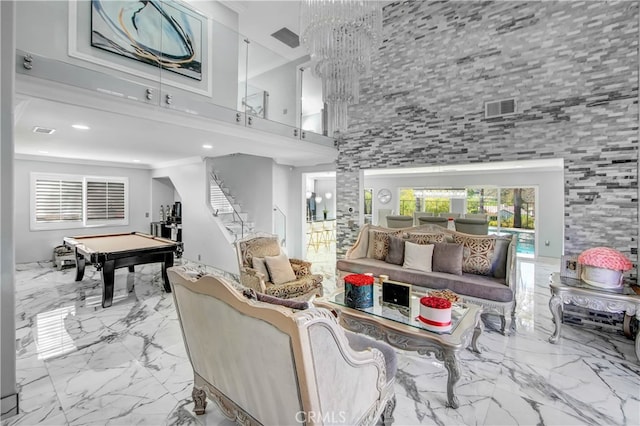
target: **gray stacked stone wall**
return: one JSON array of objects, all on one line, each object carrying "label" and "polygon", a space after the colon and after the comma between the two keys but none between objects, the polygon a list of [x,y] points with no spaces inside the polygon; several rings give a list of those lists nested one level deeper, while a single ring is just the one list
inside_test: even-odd
[{"label": "gray stacked stone wall", "polygon": [[[361,79],[360,103],[349,109],[349,130],[340,140],[337,168],[338,226],[339,255],[355,241],[357,230],[347,226],[349,220],[357,220],[359,209],[359,169],[557,158],[564,158],[565,190],[565,253],[578,253],[587,248],[601,245],[617,248],[637,263],[638,202],[638,3],[577,1],[541,2],[504,1],[496,2],[444,2],[410,1],[389,4],[384,11],[384,41],[373,66],[372,76]],[[517,104],[516,114],[499,118],[485,119],[484,102],[515,97]]]}]

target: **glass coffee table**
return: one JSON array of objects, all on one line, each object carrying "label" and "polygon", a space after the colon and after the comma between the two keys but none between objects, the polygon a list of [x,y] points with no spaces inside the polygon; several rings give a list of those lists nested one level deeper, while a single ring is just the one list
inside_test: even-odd
[{"label": "glass coffee table", "polygon": [[447,332],[435,332],[426,329],[424,324],[417,318],[419,314],[419,298],[426,295],[412,290],[410,307],[400,307],[382,302],[380,283],[374,284],[374,306],[370,308],[358,309],[347,307],[344,302],[344,291],[341,290],[324,299],[314,301],[314,305],[337,311],[339,320],[342,326],[354,332],[366,334],[374,338],[388,342],[392,346],[403,350],[414,351],[422,355],[433,355],[439,360],[443,362],[448,373],[447,389],[448,407],[458,408],[459,403],[453,389],[460,378],[460,371],[457,353],[470,345],[474,351],[479,353],[477,341],[482,332],[482,323],[480,319],[482,307],[467,303],[455,303],[452,308],[452,329]]},{"label": "glass coffee table", "polygon": [[[609,289],[594,287],[578,279],[563,277],[558,273],[553,273],[550,278],[550,288],[552,296],[549,302],[549,306],[555,325],[555,329],[548,342],[555,344],[559,340],[563,315],[563,308],[565,304],[574,304],[578,306],[598,311],[612,313],[625,313],[630,316],[635,316],[640,320],[640,296],[629,284],[617,289]],[[640,327],[635,336],[635,350],[636,356],[640,361]]]}]

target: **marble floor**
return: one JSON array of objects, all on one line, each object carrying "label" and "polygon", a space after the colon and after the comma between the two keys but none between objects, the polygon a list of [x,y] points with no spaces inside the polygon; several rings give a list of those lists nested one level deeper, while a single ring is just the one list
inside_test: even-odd
[{"label": "marble floor", "polygon": [[[100,305],[101,293],[100,274],[88,267],[83,282],[74,283],[74,268],[57,271],[49,262],[18,265],[16,277],[17,347],[17,373],[20,391],[20,415],[2,421],[2,425],[71,424],[127,425],[132,424],[231,425],[211,402],[204,417],[192,414],[191,389],[192,374],[184,349],[171,296],[162,291],[158,265],[147,265],[137,268],[135,274],[127,274],[126,269],[117,271],[114,305],[104,310]],[[446,408],[446,370],[437,360],[399,351],[399,368],[396,380],[397,405],[394,424],[485,425],[640,425],[640,365],[636,359],[632,341],[618,334],[565,325],[561,341],[556,346],[546,342],[553,328],[548,306],[548,274],[559,269],[558,261],[519,258],[518,265],[519,309],[509,337],[496,332],[497,321],[489,320],[479,341],[481,354],[463,350],[460,357],[462,376],[456,388],[461,406],[457,409]],[[330,291],[332,270],[325,265],[322,269]],[[134,293],[126,293],[127,279],[135,282]]]}]

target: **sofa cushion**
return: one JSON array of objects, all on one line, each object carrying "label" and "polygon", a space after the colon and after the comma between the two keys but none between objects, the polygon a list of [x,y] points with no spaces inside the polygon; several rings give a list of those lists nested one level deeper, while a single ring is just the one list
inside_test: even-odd
[{"label": "sofa cushion", "polygon": [[257,271],[263,274],[264,274],[266,282],[267,281],[271,281],[267,267],[265,261],[265,259],[261,257],[253,257],[252,260],[252,267]]},{"label": "sofa cushion", "polygon": [[385,260],[389,250],[389,236],[402,236],[402,231],[393,231],[389,232],[374,230],[369,230],[369,241],[368,248],[367,257],[379,260]]},{"label": "sofa cushion", "polygon": [[455,243],[436,243],[434,248],[432,268],[433,272],[443,272],[458,275],[462,275],[463,269],[462,265],[463,259],[463,246]]},{"label": "sofa cushion", "polygon": [[513,300],[513,292],[505,283],[503,279],[467,273],[460,275],[438,272],[426,272],[403,268],[400,266],[373,259],[361,258],[357,259],[342,259],[337,261],[337,270],[352,273],[361,273],[370,272],[377,276],[383,274],[388,275],[390,280],[406,283],[430,289],[449,289],[460,295],[473,297],[501,302],[509,302]]},{"label": "sofa cushion", "polygon": [[456,231],[453,235],[454,241],[464,247],[462,270],[464,272],[486,275],[492,275],[492,264],[496,242],[496,235],[474,235],[458,233]]},{"label": "sofa cushion", "polygon": [[440,243],[445,242],[446,237],[444,233],[432,233],[416,232],[412,232],[407,234],[408,235],[407,239],[412,242],[418,244],[429,244]]},{"label": "sofa cushion", "polygon": [[364,351],[373,348],[380,350],[384,356],[385,360],[386,373],[387,383],[395,377],[397,370],[397,356],[393,347],[383,341],[377,340],[365,335],[356,333],[346,330],[345,331],[345,335],[347,338],[350,347],[355,351]]},{"label": "sofa cushion", "polygon": [[405,252],[405,240],[401,238],[392,236],[389,239],[389,250],[385,260],[388,264],[389,263],[400,265],[404,262]]},{"label": "sofa cushion", "polygon": [[418,244],[407,241],[405,244],[405,259],[403,265],[404,268],[414,269],[428,272],[432,272],[432,260],[434,245],[432,244]]},{"label": "sofa cushion", "polygon": [[281,252],[278,256],[265,256],[265,261],[269,273],[270,281],[274,284],[282,284],[296,280],[296,276],[286,254]]}]

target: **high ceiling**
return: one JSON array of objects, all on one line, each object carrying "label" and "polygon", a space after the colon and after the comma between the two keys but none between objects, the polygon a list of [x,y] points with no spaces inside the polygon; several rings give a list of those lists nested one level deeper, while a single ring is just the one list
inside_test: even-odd
[{"label": "high ceiling", "polygon": [[[238,152],[275,158],[280,164],[307,165],[329,163],[336,157],[333,149],[279,137],[248,129],[230,128],[222,123],[208,123],[189,117],[181,117],[160,108],[146,110],[124,102],[111,101],[97,102],[99,95],[77,93],[64,99],[66,94],[60,93],[40,97],[49,87],[33,88],[34,81],[17,78],[16,117],[16,154],[21,155],[113,162],[142,166],[155,166],[193,157],[225,155]],[[274,51],[289,60],[304,56],[301,46],[293,50],[270,35],[284,26],[298,33],[298,1],[228,1],[223,3],[239,14],[240,33]],[[53,134],[40,134],[32,131],[35,126],[56,129]],[[79,130],[72,128],[73,123],[89,126],[90,130]],[[213,148],[202,148],[210,144]]]}]

